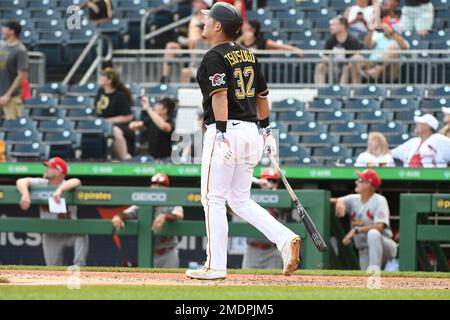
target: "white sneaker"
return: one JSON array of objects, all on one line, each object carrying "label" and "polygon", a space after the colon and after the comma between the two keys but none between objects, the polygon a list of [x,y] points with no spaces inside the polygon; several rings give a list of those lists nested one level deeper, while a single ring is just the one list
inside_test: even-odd
[{"label": "white sneaker", "polygon": [[226,279],[227,275],[225,270],[218,270],[210,269],[206,267],[202,267],[202,268],[195,270],[187,270],[186,273],[187,276],[192,279],[207,280],[213,280]]},{"label": "white sneaker", "polygon": [[296,236],[290,240],[287,240],[283,246],[281,251],[283,260],[283,275],[289,276],[297,270],[298,265],[300,262],[300,258],[301,240],[299,236]]}]

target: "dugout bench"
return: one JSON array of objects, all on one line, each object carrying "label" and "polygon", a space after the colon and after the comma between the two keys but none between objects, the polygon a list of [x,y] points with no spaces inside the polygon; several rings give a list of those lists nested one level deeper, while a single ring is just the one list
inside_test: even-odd
[{"label": "dugout bench", "polygon": [[[151,267],[153,263],[153,247],[151,226],[153,221],[153,206],[166,206],[179,205],[185,207],[201,207],[201,197],[199,188],[181,188],[151,189],[147,187],[122,187],[91,186],[78,188],[74,191],[62,194],[68,204],[83,206],[99,206],[103,207],[112,206],[139,205],[141,209],[138,220],[128,220],[125,228],[118,231],[118,235],[137,236],[138,240],[138,267]],[[302,250],[302,269],[329,269],[331,247],[329,243],[330,235],[330,192],[323,190],[296,190],[297,195],[313,220],[317,228],[329,246],[328,250],[323,253],[318,252],[302,224],[298,223],[290,223],[286,224],[291,230],[300,235],[303,241]],[[25,232],[79,234],[98,235],[114,235],[115,231],[112,226],[111,221],[98,219],[60,220],[47,220],[36,218],[14,218],[0,219],[0,232]],[[205,221],[179,221],[174,223],[165,223],[163,230],[156,235],[193,236],[206,236]],[[252,198],[263,207],[280,208],[292,208],[292,202],[286,190],[271,191],[259,190],[252,190]],[[229,222],[229,237],[262,237],[261,233],[252,226],[246,223],[237,223]],[[19,204],[21,197],[15,186],[0,186],[0,204]],[[48,205],[48,199],[54,189],[50,188],[34,188],[30,189],[32,205]]]},{"label": "dugout bench", "polygon": [[424,246],[424,241],[429,242],[430,247],[436,257],[437,267],[443,271],[449,271],[447,259],[442,249],[439,245],[438,241],[450,241],[450,225],[432,225],[428,219],[429,214],[450,215],[450,194],[400,194],[400,245],[399,249],[400,271],[416,271],[419,259],[424,264],[427,271],[432,271]]}]

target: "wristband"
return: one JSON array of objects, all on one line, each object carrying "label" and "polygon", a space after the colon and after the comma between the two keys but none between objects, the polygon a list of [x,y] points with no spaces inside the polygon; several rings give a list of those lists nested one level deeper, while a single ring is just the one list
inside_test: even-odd
[{"label": "wristband", "polygon": [[227,121],[216,121],[216,129],[220,131],[221,133],[225,133],[226,131],[227,125]]},{"label": "wristband", "polygon": [[261,120],[259,120],[259,124],[261,128],[264,128],[269,127],[270,123],[269,117],[266,118]]}]

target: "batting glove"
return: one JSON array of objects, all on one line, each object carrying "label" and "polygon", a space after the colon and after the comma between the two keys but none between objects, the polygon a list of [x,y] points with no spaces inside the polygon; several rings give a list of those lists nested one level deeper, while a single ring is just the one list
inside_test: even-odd
[{"label": "batting glove", "polygon": [[274,157],[277,153],[277,148],[275,139],[271,131],[271,127],[260,128],[260,133],[263,137],[264,145],[264,151],[266,154],[271,153]]},{"label": "batting glove", "polygon": [[225,134],[219,131],[216,140],[217,146],[220,151],[221,151],[223,158],[225,162],[230,162],[234,161],[234,157],[233,152],[232,152],[230,147],[230,143],[228,139],[226,139]]}]

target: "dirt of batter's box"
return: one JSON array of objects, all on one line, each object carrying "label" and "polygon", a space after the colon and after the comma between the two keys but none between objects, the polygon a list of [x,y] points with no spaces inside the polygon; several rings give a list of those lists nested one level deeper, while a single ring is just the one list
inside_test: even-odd
[{"label": "dirt of batter's box", "polygon": [[[264,275],[230,274],[226,280],[210,281],[195,280],[189,279],[182,273],[144,273],[122,272],[86,272],[82,271],[80,275],[83,285],[167,285],[171,286],[182,285],[218,286],[292,286],[337,287],[346,287],[363,288],[367,287],[369,278],[359,276],[317,276],[295,275],[288,277],[281,275]],[[0,284],[0,286],[23,285],[65,285],[68,277],[70,274],[64,271],[28,270],[0,270],[0,276],[9,280],[9,283]],[[450,289],[450,279],[424,278],[383,277],[380,279],[381,288],[406,289]]]}]

